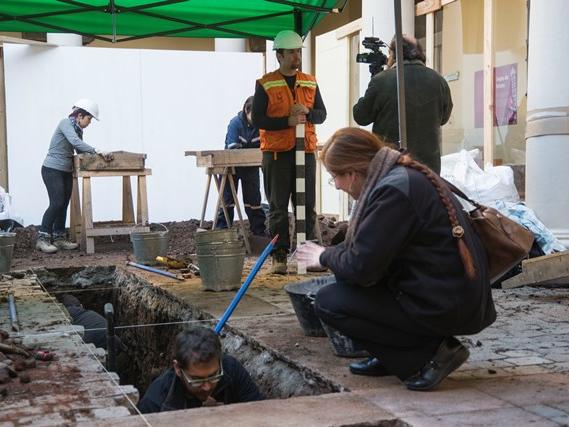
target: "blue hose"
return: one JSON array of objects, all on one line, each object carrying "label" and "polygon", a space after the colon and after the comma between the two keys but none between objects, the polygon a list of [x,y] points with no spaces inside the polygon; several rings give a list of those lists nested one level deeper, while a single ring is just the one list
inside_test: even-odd
[{"label": "blue hose", "polygon": [[261,254],[256,263],[244,282],[216,325],[214,330],[216,334],[220,333],[223,327],[235,309],[242,298],[261,267],[273,248],[278,238],[277,234],[269,243]]}]

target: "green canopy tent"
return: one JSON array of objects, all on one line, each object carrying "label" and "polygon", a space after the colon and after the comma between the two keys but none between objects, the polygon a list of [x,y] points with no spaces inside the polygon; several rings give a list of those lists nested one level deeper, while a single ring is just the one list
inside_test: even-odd
[{"label": "green canopy tent", "polygon": [[236,38],[259,37],[271,40],[282,29],[293,29],[303,36],[327,14],[341,12],[348,0],[298,0],[294,1],[282,0],[0,0],[0,31],[13,32],[41,32],[74,33],[111,42],[119,42],[158,36],[206,38]]}]

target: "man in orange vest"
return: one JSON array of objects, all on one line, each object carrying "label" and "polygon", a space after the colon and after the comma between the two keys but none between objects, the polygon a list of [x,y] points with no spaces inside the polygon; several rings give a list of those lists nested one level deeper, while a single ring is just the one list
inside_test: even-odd
[{"label": "man in orange vest", "polygon": [[253,124],[260,129],[260,145],[263,152],[262,167],[264,178],[264,188],[269,204],[269,230],[272,235],[280,234],[272,255],[273,263],[272,273],[287,274],[287,256],[290,246],[288,211],[289,201],[292,195],[293,205],[296,205],[295,189],[295,127],[299,124],[305,124],[305,177],[306,235],[309,240],[314,238],[314,225],[316,220],[315,205],[316,145],[317,141],[314,125],[323,123],[326,118],[326,110],[314,76],[300,72],[302,41],[301,37],[293,31],[285,30],[276,35],[273,46],[279,65],[279,69],[265,75],[257,81],[254,95],[252,116]]}]

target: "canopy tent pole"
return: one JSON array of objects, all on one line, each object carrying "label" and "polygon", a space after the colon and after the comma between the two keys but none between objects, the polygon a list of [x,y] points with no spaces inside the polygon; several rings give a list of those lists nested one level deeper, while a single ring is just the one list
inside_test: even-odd
[{"label": "canopy tent pole", "polygon": [[396,47],[397,75],[398,105],[399,129],[400,147],[406,150],[407,146],[406,112],[405,99],[404,64],[403,57],[401,11],[401,0],[394,0],[395,30]]}]

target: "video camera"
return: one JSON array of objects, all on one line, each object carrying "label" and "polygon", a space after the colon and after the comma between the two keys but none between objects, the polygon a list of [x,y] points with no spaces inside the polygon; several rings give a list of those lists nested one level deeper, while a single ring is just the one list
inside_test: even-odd
[{"label": "video camera", "polygon": [[379,49],[382,47],[387,47],[386,43],[376,37],[365,37],[361,44],[365,47],[373,52],[360,53],[356,55],[356,62],[361,63],[369,63],[369,70],[372,76],[383,70],[383,66],[387,64],[387,56]]}]

